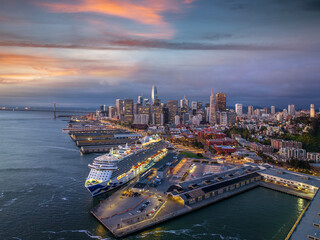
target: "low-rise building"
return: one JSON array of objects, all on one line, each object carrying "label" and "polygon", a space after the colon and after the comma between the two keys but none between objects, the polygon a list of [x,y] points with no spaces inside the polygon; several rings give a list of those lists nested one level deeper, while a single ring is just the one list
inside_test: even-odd
[{"label": "low-rise building", "polygon": [[309,161],[313,161],[318,163],[319,161],[320,163],[320,153],[316,153],[308,152],[307,155],[307,160]]},{"label": "low-rise building", "polygon": [[288,148],[281,148],[279,152],[279,155],[287,159],[291,159],[292,158],[301,160],[305,160],[307,155],[306,154],[306,150],[304,149],[300,149],[292,148],[286,147]]}]

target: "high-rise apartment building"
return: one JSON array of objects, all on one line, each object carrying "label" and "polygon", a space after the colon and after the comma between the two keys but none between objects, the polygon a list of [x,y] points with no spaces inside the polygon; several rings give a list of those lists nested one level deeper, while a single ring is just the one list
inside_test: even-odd
[{"label": "high-rise apartment building", "polygon": [[237,115],[237,116],[241,116],[243,113],[242,108],[242,104],[237,103],[236,105],[235,103],[235,111]]},{"label": "high-rise apartment building", "polygon": [[154,125],[160,125],[161,123],[161,116],[163,112],[162,111],[162,106],[158,105],[152,105],[151,108],[151,123]]},{"label": "high-rise apartment building", "polygon": [[169,123],[174,123],[175,119],[175,117],[178,113],[178,100],[168,100],[167,109],[168,107],[168,117]]},{"label": "high-rise apartment building", "polygon": [[254,108],[252,107],[254,106],[248,106],[248,116],[254,115],[253,114]]},{"label": "high-rise apartment building", "polygon": [[274,115],[275,113],[275,106],[271,106],[271,115]]},{"label": "high-rise apartment building", "polygon": [[311,104],[310,107],[310,118],[314,118],[315,116],[315,108],[314,104]]},{"label": "high-rise apartment building", "polygon": [[216,107],[217,111],[224,112],[226,111],[226,95],[223,93],[217,93],[216,96]]},{"label": "high-rise apartment building", "polygon": [[214,93],[212,88],[210,99],[210,106],[209,121],[210,124],[216,124],[216,120],[215,105],[215,98]]},{"label": "high-rise apartment building", "polygon": [[123,100],[119,99],[116,99],[116,113],[119,119],[121,119],[121,117],[124,113],[124,109]]},{"label": "high-rise apartment building", "polygon": [[115,117],[116,111],[115,107],[113,106],[109,106],[108,111],[109,109],[109,116],[108,114],[109,119],[111,119]]},{"label": "high-rise apartment building", "polygon": [[138,101],[136,102],[140,105],[143,105],[143,97],[142,96],[138,96]]},{"label": "high-rise apartment building", "polygon": [[132,123],[133,121],[133,99],[125,99],[124,102],[124,122],[128,123]]},{"label": "high-rise apartment building", "polygon": [[288,107],[288,115],[290,116],[294,116],[295,114],[295,105],[293,104],[289,104]]},{"label": "high-rise apartment building", "polygon": [[185,98],[187,97],[185,95],[184,98],[180,100],[180,108],[188,108],[189,106],[189,100]]},{"label": "high-rise apartment building", "polygon": [[192,101],[191,104],[191,109],[195,111],[197,110],[197,102],[196,101]]}]

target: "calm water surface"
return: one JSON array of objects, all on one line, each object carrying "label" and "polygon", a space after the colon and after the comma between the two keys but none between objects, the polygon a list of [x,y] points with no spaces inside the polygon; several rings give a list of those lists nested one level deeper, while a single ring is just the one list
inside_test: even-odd
[{"label": "calm water surface", "polygon": [[[91,162],[96,155],[89,155],[81,156],[78,149],[68,135],[61,130],[68,124],[60,119],[53,120],[51,113],[27,112],[10,112],[0,111],[0,235],[0,239],[113,239],[112,235],[89,213],[90,209],[99,202],[100,199],[92,200],[89,193],[83,186],[84,181],[89,171],[87,164]],[[305,200],[263,188],[255,189],[187,215],[170,221],[127,238],[128,239],[222,239],[256,240],[261,239],[283,239],[289,231],[306,204]]]}]

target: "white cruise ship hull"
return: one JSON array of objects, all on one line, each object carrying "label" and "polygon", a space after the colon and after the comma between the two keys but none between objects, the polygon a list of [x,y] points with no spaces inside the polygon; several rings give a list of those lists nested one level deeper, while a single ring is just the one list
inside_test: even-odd
[{"label": "white cruise ship hull", "polygon": [[133,172],[127,176],[124,177],[119,180],[116,179],[112,179],[108,181],[102,182],[101,183],[89,186],[86,186],[86,187],[92,195],[92,197],[94,197],[112,190],[121,186],[133,179],[139,174],[134,174],[134,172]]},{"label": "white cruise ship hull", "polygon": [[162,152],[161,152],[157,155],[156,159],[153,159],[147,162],[147,161],[143,164],[136,168],[136,169],[128,171],[123,177],[119,179],[115,177],[107,181],[101,182],[97,184],[91,185],[87,185],[85,186],[92,195],[92,197],[94,197],[112,190],[121,186],[125,184],[133,179],[137,176],[145,172],[151,168],[159,159],[160,158],[164,157],[167,153],[167,149],[165,147]]}]

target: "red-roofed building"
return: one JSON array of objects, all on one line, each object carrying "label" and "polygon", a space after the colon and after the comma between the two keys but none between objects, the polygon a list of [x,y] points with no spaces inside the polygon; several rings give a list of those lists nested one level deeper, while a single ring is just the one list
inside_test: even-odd
[{"label": "red-roofed building", "polygon": [[225,138],[226,136],[227,135],[222,132],[215,129],[207,128],[205,129],[201,130],[203,131],[198,131],[197,134],[200,138],[207,139],[216,139]]},{"label": "red-roofed building", "polygon": [[214,145],[214,148],[217,152],[219,154],[226,153],[224,154],[233,153],[236,151],[236,148],[230,146],[218,145]]},{"label": "red-roofed building", "polygon": [[237,144],[237,141],[234,140],[230,138],[226,137],[225,138],[213,139],[207,139],[206,142],[208,146],[219,145],[233,145]]}]

